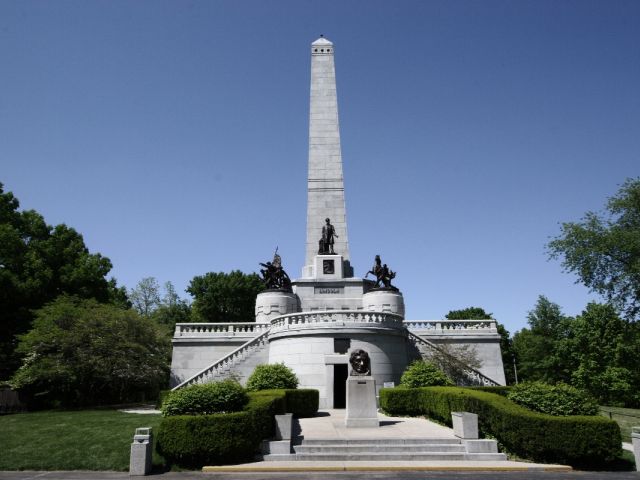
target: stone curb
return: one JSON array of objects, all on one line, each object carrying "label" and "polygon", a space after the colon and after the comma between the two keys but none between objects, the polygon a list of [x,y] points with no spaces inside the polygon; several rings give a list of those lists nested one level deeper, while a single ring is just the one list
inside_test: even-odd
[{"label": "stone curb", "polygon": [[319,466],[302,466],[298,467],[294,466],[253,467],[249,466],[209,466],[201,468],[203,473],[226,472],[261,472],[265,473],[284,472],[308,472],[347,471],[351,472],[362,471],[461,471],[467,472],[472,471],[480,472],[484,471],[493,472],[513,472],[530,471],[563,472],[573,471],[572,467],[562,465],[538,466],[534,467],[522,466],[426,466],[374,466],[370,465],[356,466],[343,465],[329,466]]}]

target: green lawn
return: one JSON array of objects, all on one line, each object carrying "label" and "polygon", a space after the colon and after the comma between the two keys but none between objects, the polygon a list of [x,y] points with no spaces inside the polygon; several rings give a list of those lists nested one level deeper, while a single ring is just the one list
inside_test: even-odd
[{"label": "green lawn", "polygon": [[[111,410],[86,410],[84,411],[48,411],[0,416],[0,470],[103,470],[128,471],[129,465],[130,447],[136,427],[151,426],[156,433],[161,419],[159,414],[129,414]],[[154,450],[154,465],[163,464],[163,460]]]},{"label": "green lawn", "polygon": [[631,442],[631,427],[640,426],[640,409],[634,409],[617,407],[601,406],[600,409],[601,414],[616,421],[619,425],[621,430],[623,442]]}]

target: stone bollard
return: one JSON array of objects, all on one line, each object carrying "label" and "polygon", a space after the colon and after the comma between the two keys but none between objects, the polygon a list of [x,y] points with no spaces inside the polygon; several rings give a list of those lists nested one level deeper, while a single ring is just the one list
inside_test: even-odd
[{"label": "stone bollard", "polygon": [[636,470],[640,472],[640,427],[632,427],[632,441],[634,457],[635,457]]},{"label": "stone bollard", "polygon": [[292,420],[293,414],[289,413],[287,414],[279,415],[275,415],[276,429],[275,436],[276,440],[291,440],[292,436],[292,430],[293,422]]},{"label": "stone bollard", "polygon": [[135,476],[146,475],[150,473],[152,466],[152,452],[153,442],[152,427],[144,427],[136,429],[133,441],[131,445],[130,464],[130,476]]},{"label": "stone bollard", "polygon": [[479,439],[478,430],[478,418],[477,414],[466,412],[451,412],[454,432],[455,436],[462,439]]}]

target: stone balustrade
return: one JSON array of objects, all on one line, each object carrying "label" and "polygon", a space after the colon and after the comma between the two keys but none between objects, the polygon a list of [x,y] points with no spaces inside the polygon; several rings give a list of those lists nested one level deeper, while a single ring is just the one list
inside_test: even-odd
[{"label": "stone balustrade", "polygon": [[227,374],[231,372],[233,367],[237,362],[242,360],[250,355],[252,351],[265,345],[268,341],[269,328],[266,328],[262,333],[247,342],[228,354],[224,356],[211,365],[184,381],[172,389],[174,391],[188,385],[210,382],[220,380]]},{"label": "stone balustrade", "polygon": [[333,310],[331,311],[321,311],[303,312],[284,315],[277,317],[271,321],[271,332],[273,333],[288,330],[329,327],[378,327],[398,329],[403,329],[403,316],[387,312],[374,312],[359,310]]},{"label": "stone balustrade", "polygon": [[202,338],[220,336],[245,336],[250,337],[258,335],[268,330],[270,325],[266,323],[258,323],[252,322],[250,323],[177,323],[174,333],[174,338]]},{"label": "stone balustrade", "polygon": [[474,333],[497,333],[497,326],[495,320],[448,320],[412,320],[403,322],[406,327],[412,331],[418,331],[419,333],[436,334],[453,334],[465,332]]}]

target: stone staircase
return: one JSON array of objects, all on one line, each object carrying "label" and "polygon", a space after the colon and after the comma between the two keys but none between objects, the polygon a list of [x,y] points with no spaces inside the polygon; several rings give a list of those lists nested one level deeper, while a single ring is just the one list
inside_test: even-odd
[{"label": "stone staircase", "polygon": [[481,449],[473,447],[480,444],[455,438],[361,438],[357,439],[303,439],[301,444],[292,446],[295,453],[289,454],[264,455],[264,461],[398,461],[403,462],[418,461],[506,461],[506,455],[497,451],[474,452],[474,450],[495,450],[483,441]]},{"label": "stone staircase", "polygon": [[175,390],[189,385],[219,381],[231,377],[236,378],[240,383],[244,385],[247,379],[251,374],[257,365],[268,363],[268,336],[269,330],[266,331],[242,345],[233,351],[218,360],[214,363],[173,388]]}]

